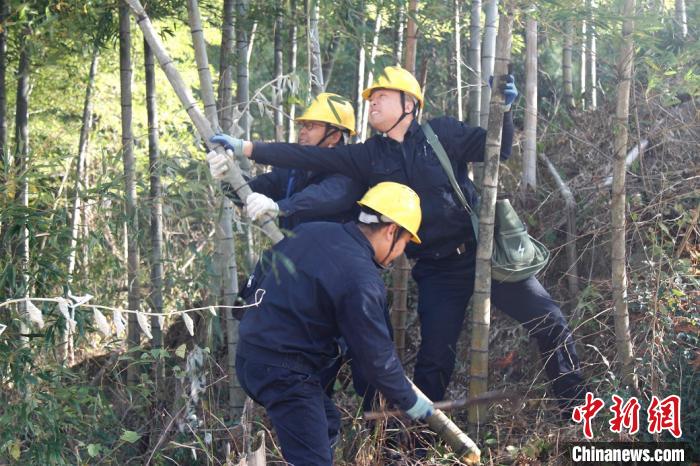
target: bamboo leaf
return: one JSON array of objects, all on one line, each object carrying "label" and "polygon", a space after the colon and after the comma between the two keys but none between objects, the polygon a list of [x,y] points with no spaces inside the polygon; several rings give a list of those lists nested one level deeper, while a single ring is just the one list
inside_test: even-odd
[{"label": "bamboo leaf", "polygon": [[[124,430],[124,431],[119,439],[125,442],[132,443],[133,443],[137,441],[141,438],[141,435],[136,432],[128,430]],[[141,315],[141,313],[138,314]]]},{"label": "bamboo leaf", "polygon": [[125,333],[126,329],[123,316],[120,310],[115,309],[113,312],[113,319],[117,336],[123,335]]}]

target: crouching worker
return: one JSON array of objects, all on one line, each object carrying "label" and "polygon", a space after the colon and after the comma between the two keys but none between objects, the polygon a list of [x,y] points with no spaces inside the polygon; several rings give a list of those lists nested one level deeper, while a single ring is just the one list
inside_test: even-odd
[{"label": "crouching worker", "polygon": [[343,224],[320,222],[305,223],[295,229],[295,235],[284,239],[273,248],[279,257],[284,257],[293,267],[281,266],[257,280],[257,287],[266,290],[262,303],[245,314],[240,325],[240,339],[236,360],[237,375],[242,387],[250,397],[265,408],[278,437],[285,460],[293,465],[331,465],[340,424],[339,412],[321,386],[320,373],[340,356],[337,343],[340,336],[345,339],[356,363],[367,378],[389,401],[405,411],[412,419],[422,419],[432,414],[432,403],[414,392],[397,357],[386,321],[386,289],[379,271],[401,254],[409,241],[420,243],[417,233],[421,219],[420,201],[416,193],[405,185],[384,181],[370,189],[359,201],[361,212],[357,221]]}]

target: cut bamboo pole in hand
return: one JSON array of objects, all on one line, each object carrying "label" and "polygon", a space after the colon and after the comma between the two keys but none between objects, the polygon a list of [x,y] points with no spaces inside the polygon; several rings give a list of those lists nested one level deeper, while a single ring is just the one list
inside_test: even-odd
[{"label": "cut bamboo pole in hand", "polygon": [[[131,9],[146,40],[153,50],[160,65],[191,120],[209,150],[215,150],[221,154],[225,154],[229,160],[229,169],[224,180],[232,186],[241,199],[245,200],[252,192],[242,176],[240,169],[221,145],[211,143],[210,140],[214,133],[212,128],[203,113],[198,107],[164,46],[139,0],[125,0]],[[283,239],[283,235],[277,227],[272,216],[264,215],[258,223],[267,236],[275,243]]]}]

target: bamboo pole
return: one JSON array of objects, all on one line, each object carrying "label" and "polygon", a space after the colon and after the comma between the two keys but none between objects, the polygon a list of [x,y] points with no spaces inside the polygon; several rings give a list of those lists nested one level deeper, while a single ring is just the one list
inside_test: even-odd
[{"label": "bamboo pole", "polygon": [[468,52],[468,61],[469,73],[468,78],[469,88],[468,111],[468,117],[469,125],[476,127],[480,125],[481,97],[481,15],[481,0],[472,0],[470,19],[470,34]]},{"label": "bamboo pole", "polygon": [[[491,299],[491,261],[493,241],[495,209],[498,185],[499,157],[500,153],[504,98],[502,92],[495,92],[491,97],[484,161],[483,182],[479,228],[473,301],[470,376],[469,396],[477,396],[487,391],[488,383],[488,353]],[[504,12],[500,17],[496,46],[493,88],[500,89],[508,70],[511,49],[513,17],[511,1],[504,1]],[[469,424],[476,427],[487,419],[487,411],[477,408],[469,411]]]},{"label": "bamboo pole", "polygon": [[537,21],[531,16],[535,13],[531,10],[528,14],[526,29],[526,70],[525,91],[526,109],[524,119],[524,134],[523,163],[521,187],[522,193],[526,195],[530,192],[535,192],[537,188],[537,176],[536,169],[537,115],[538,111],[537,102],[538,91],[537,82],[538,60],[537,52],[538,46]]},{"label": "bamboo pole", "polygon": [[626,174],[625,158],[628,134],[629,101],[634,53],[634,45],[632,35],[634,31],[633,17],[635,8],[635,0],[624,0],[623,12],[622,41],[618,63],[619,82],[617,88],[617,97],[616,116],[613,129],[614,139],[614,154],[611,208],[612,240],[612,284],[617,357],[620,364],[620,378],[624,384],[637,390],[637,380],[635,372],[634,355],[630,332],[627,296],[626,249],[626,190],[625,186]]},{"label": "bamboo pole", "polygon": [[[237,273],[237,266],[235,258],[235,247],[233,229],[233,204],[226,196],[220,196],[222,200],[222,209],[216,230],[217,252],[217,267],[218,277],[213,286],[215,297],[221,297],[224,306],[233,306],[238,292]],[[200,81],[201,92],[207,113],[207,117],[212,127],[218,127],[217,111],[206,49],[206,45],[202,31],[201,19],[197,0],[188,0],[187,4],[191,31]],[[239,417],[242,411],[246,396],[236,376],[235,365],[235,355],[237,351],[238,335],[238,322],[228,309],[225,313],[225,323],[227,342],[227,364],[229,380],[229,407],[234,418]]]},{"label": "bamboo pole", "polygon": [[[182,78],[166,50],[139,0],[125,0],[129,5],[144,36],[153,50],[165,74],[199,134],[205,142],[207,148],[225,154],[224,148],[220,145],[211,143],[210,139],[214,134],[209,123],[195,102]],[[252,192],[245,182],[237,165],[231,159],[225,179],[239,195],[241,199],[247,198]],[[266,234],[275,243],[283,239],[283,235],[276,226],[272,217],[266,216],[258,223]]]},{"label": "bamboo pole", "polygon": [[572,52],[573,44],[574,24],[572,20],[567,20],[565,24],[564,45],[562,51],[562,70],[564,94],[564,101],[568,110],[571,110],[575,108],[575,102],[573,92]]},{"label": "bamboo pole", "polygon": [[461,0],[453,0],[453,11],[454,41],[455,78],[456,92],[456,99],[457,103],[456,108],[456,116],[459,121],[463,121],[463,100],[462,77],[461,68],[462,64],[461,41]]},{"label": "bamboo pole", "polygon": [[[373,38],[369,56],[369,69],[366,82],[368,86],[372,84],[373,80],[373,70],[376,58],[379,40],[382,24],[382,13],[380,9],[377,13],[375,21]],[[363,100],[361,123],[356,132],[360,133],[359,141],[365,141],[367,137],[368,133],[369,102]]]}]

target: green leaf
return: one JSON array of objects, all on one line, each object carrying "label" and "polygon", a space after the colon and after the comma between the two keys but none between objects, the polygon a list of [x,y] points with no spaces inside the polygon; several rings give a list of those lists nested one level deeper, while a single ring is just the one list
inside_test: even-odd
[{"label": "green leaf", "polygon": [[17,461],[20,457],[21,452],[20,448],[20,444],[19,440],[15,440],[12,444],[9,449],[9,453],[12,458]]},{"label": "green leaf", "polygon": [[133,443],[137,441],[141,438],[141,435],[136,432],[133,431],[125,430],[122,435],[121,434],[120,440],[125,441],[123,442]]},{"label": "green leaf", "polygon": [[179,346],[175,351],[176,356],[177,356],[183,359],[185,358],[186,350],[186,344],[183,344]]},{"label": "green leaf", "polygon": [[89,456],[93,458],[97,456],[102,448],[100,444],[89,444],[87,448],[88,454]]}]

